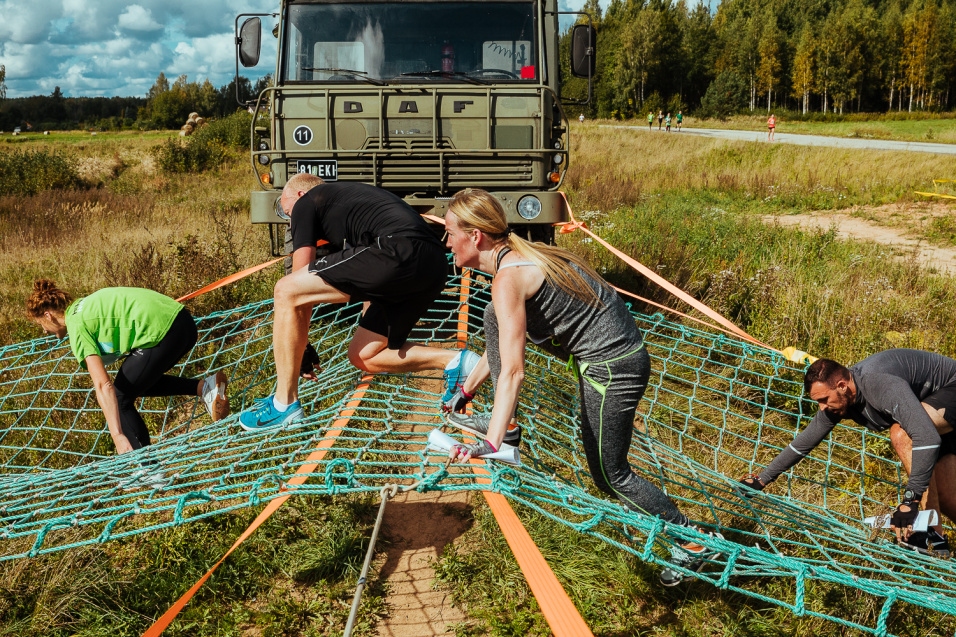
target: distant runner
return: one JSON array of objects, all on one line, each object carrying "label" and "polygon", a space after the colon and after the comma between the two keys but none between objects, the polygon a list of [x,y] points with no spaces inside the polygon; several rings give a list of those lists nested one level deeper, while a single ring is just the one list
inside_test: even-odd
[{"label": "distant runner", "polygon": [[676,116],[676,127],[678,132],[681,131],[682,124],[683,118],[682,111],[678,111],[677,115]]},{"label": "distant runner", "polygon": [[774,141],[774,134],[776,123],[776,119],[774,114],[771,114],[767,121],[768,131],[768,141]]},{"label": "distant runner", "polygon": [[672,118],[670,113],[668,112],[665,118],[665,127],[667,132],[670,132],[671,128],[671,124]]},{"label": "distant runner", "polygon": [[807,369],[804,382],[805,392],[819,404],[820,409],[806,428],[760,474],[742,479],[746,487],[761,490],[809,454],[845,418],[874,431],[889,431],[891,442],[909,477],[903,496],[891,519],[899,545],[919,551],[949,557],[950,547],[940,524],[926,532],[913,532],[912,526],[920,507],[935,509],[956,521],[956,432],[952,429],[956,419],[956,361],[938,354],[910,349],[891,349],[870,356],[849,369],[829,359],[818,359]]},{"label": "distant runner", "polygon": [[658,130],[660,131],[662,127],[663,118],[664,118],[663,112],[659,110],[658,117],[657,115],[658,123]]},{"label": "distant runner", "polygon": [[650,132],[652,129],[653,121],[654,117],[652,112],[649,112],[647,118],[649,129]]}]

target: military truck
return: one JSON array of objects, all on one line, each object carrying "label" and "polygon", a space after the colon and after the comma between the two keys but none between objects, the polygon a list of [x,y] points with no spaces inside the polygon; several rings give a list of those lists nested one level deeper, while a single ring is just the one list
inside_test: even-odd
[{"label": "military truck", "polygon": [[[552,241],[555,223],[567,220],[566,202],[558,191],[568,167],[568,119],[561,100],[558,0],[386,0],[375,2],[336,0],[283,0],[276,14],[242,14],[236,18],[237,78],[240,64],[249,68],[259,63],[263,16],[277,19],[272,34],[279,40],[274,85],[265,89],[249,107],[253,114],[251,160],[259,188],[251,193],[251,222],[269,225],[274,255],[283,253],[287,217],[276,203],[282,187],[293,173],[308,172],[330,181],[358,181],[378,186],[398,194],[417,211],[442,217],[453,193],[468,187],[480,187],[493,193],[504,206],[512,227],[533,240]],[[588,79],[588,100],[595,66],[595,31],[588,21],[572,28],[570,63],[571,74]]]}]

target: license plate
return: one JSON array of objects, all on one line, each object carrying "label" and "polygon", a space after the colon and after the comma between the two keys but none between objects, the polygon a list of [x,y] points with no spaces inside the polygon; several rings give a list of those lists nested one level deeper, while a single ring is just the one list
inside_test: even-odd
[{"label": "license plate", "polygon": [[337,160],[297,160],[296,173],[307,173],[321,178],[326,181],[337,181]]}]

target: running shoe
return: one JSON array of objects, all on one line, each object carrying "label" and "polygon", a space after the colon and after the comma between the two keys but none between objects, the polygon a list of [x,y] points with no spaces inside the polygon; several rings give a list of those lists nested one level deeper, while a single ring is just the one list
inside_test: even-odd
[{"label": "running shoe", "polygon": [[213,421],[217,421],[227,417],[230,413],[230,407],[226,392],[228,380],[223,371],[219,371],[203,380],[202,399]]},{"label": "running shoe", "polygon": [[[671,556],[668,561],[671,565],[685,569],[694,573],[700,572],[708,560],[716,559],[720,554],[694,542],[687,542],[671,547]],[[668,587],[672,587],[681,583],[688,576],[683,572],[670,566],[666,566],[659,576],[661,584]],[[713,533],[713,537],[723,537],[718,533]]]},{"label": "running shoe", "polygon": [[930,555],[946,559],[950,558],[951,552],[947,539],[932,528],[925,532],[914,532],[905,540],[898,540],[897,544],[902,547],[913,550],[925,555]]},{"label": "running shoe", "polygon": [[462,349],[458,358],[458,363],[454,368],[444,370],[443,375],[445,383],[445,391],[441,399],[443,403],[452,399],[456,393],[463,385],[467,378],[479,362],[481,357],[466,349]]},{"label": "running shoe", "polygon": [[[485,413],[474,413],[470,415],[458,413],[451,413],[447,415],[448,423],[458,428],[483,438],[487,437],[487,434],[491,418],[491,414]],[[503,442],[516,447],[521,444],[521,426],[514,424],[510,424],[505,434]]]},{"label": "running shoe", "polygon": [[274,403],[274,395],[269,398],[254,404],[254,409],[242,413],[239,418],[240,426],[246,431],[257,431],[277,428],[303,416],[303,411],[300,401],[295,401],[284,411],[276,410]]}]

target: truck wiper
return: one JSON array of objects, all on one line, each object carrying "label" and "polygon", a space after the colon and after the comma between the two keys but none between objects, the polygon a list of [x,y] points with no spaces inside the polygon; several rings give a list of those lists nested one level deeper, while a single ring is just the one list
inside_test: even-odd
[{"label": "truck wiper", "polygon": [[305,71],[320,71],[355,76],[353,79],[360,79],[377,86],[384,86],[386,83],[369,77],[367,72],[340,68],[324,67],[299,67]]},{"label": "truck wiper", "polygon": [[488,82],[473,77],[464,72],[457,71],[449,72],[438,70],[432,70],[428,71],[418,71],[401,73],[399,77],[436,77],[451,76],[457,78],[461,78],[472,84],[487,85]]}]

